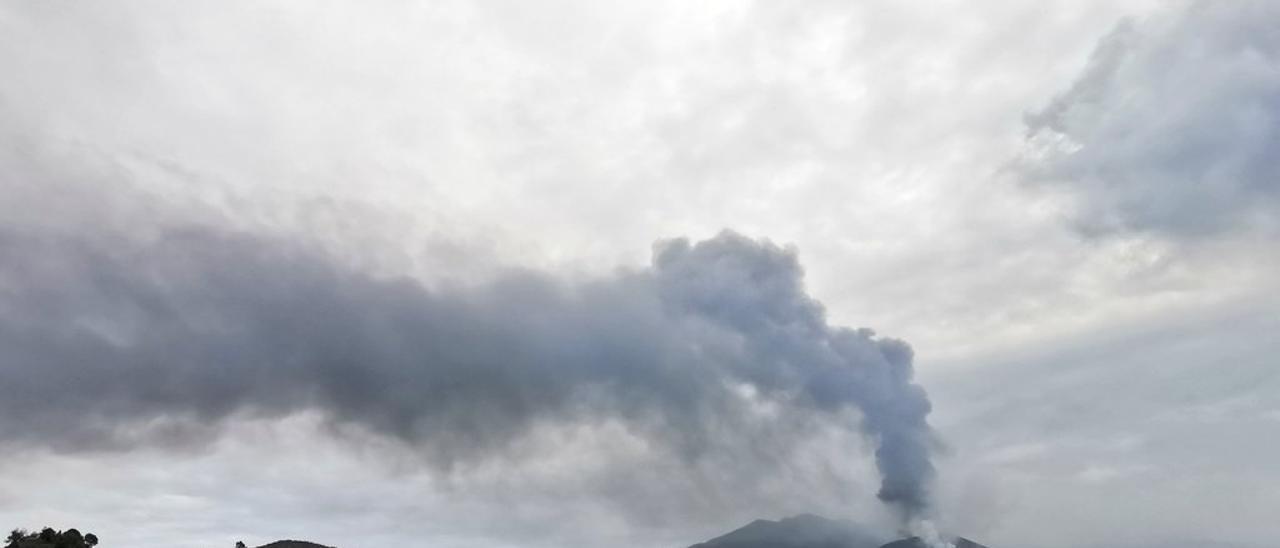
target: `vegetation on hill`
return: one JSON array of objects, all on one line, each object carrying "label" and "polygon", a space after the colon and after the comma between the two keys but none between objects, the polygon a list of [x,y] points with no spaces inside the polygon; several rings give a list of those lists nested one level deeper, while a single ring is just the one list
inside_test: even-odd
[{"label": "vegetation on hill", "polygon": [[74,528],[63,531],[56,531],[48,526],[38,532],[31,532],[21,529],[14,529],[6,539],[5,548],[90,548],[96,546],[99,541],[98,537],[91,533],[83,534]]},{"label": "vegetation on hill", "polygon": [[[99,538],[93,533],[82,534],[75,528],[59,531],[47,527],[37,532],[29,532],[23,529],[14,529],[5,540],[4,548],[92,548],[99,544]],[[327,546],[309,542],[294,540],[280,540],[258,548],[332,548]],[[235,548],[247,548],[244,542],[236,542]]]}]

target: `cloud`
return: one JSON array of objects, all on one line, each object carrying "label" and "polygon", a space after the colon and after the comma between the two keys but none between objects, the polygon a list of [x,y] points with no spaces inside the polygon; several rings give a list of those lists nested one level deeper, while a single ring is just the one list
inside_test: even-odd
[{"label": "cloud", "polygon": [[[938,428],[957,443],[954,458],[945,460],[941,475],[944,484],[984,469],[1009,503],[1000,508],[1000,528],[983,537],[993,545],[1158,545],[1153,539],[1195,539],[1209,537],[1219,542],[1264,545],[1273,533],[1264,513],[1276,504],[1274,463],[1280,447],[1265,431],[1270,424],[1267,413],[1280,407],[1280,378],[1274,373],[1274,358],[1280,345],[1270,334],[1280,327],[1280,301],[1255,295],[1226,306],[1188,308],[1128,325],[1063,339],[985,364],[980,370],[943,372],[931,381],[940,388],[932,392],[940,409]],[[966,498],[953,505],[963,514]],[[1036,516],[1055,515],[1053,520],[1036,520]],[[1094,531],[1080,532],[1086,522]],[[945,500],[950,486],[940,489]]]},{"label": "cloud", "polygon": [[[566,378],[561,385],[498,384],[532,402],[528,421],[475,397],[477,423],[442,441],[451,417],[431,423],[403,394],[366,410],[333,395],[385,376],[372,364],[345,387],[342,375],[290,377],[251,362],[282,352],[268,344],[318,334],[327,347],[379,363],[412,361],[374,354],[364,326],[392,312],[388,305],[459,303],[464,319],[499,327],[523,350],[518,312],[544,308],[499,296],[504,287],[566,316],[586,316],[608,288],[621,304],[611,316],[642,342],[664,339],[670,320],[700,318],[703,332],[675,340],[734,340],[745,327],[715,319],[744,299],[660,284],[646,247],[657,236],[688,233],[690,251],[724,225],[798,244],[805,260],[805,293],[823,301],[826,326],[870,323],[909,340],[955,456],[938,486],[949,531],[992,530],[989,544],[1047,545],[1046,528],[1101,540],[1121,531],[1152,532],[1172,520],[1191,530],[1274,534],[1270,515],[1210,513],[1276,481],[1269,468],[1221,479],[1217,470],[1236,456],[1264,463],[1276,451],[1242,438],[1191,444],[1215,433],[1264,442],[1277,414],[1271,399],[1243,400],[1270,368],[1267,330],[1248,330],[1206,353],[1170,352],[1173,343],[1238,323],[1210,315],[1229,297],[1252,303],[1275,292],[1272,245],[1202,248],[1148,236],[1084,238],[1060,222],[1055,201],[988,176],[1023,145],[1024,110],[1072,121],[1034,133],[1034,144],[1067,143],[1029,166],[1076,199],[1081,227],[1212,234],[1266,221],[1272,202],[1258,193],[1250,206],[1203,226],[1142,225],[1119,214],[1117,195],[1086,178],[1088,161],[1177,180],[1189,171],[1134,167],[1141,155],[1100,144],[1071,164],[1067,127],[1081,140],[1113,118],[1084,116],[1096,100],[1129,121],[1194,120],[1190,116],[1141,117],[1124,93],[1195,98],[1194,92],[1161,85],[1156,69],[1133,72],[1162,43],[1176,69],[1211,22],[1176,15],[1133,20],[1088,93],[1067,94],[1093,44],[1119,17],[1169,3],[1086,1],[914,7],[900,2],[817,3],[801,6],[658,2],[621,7],[574,1],[529,6],[471,1],[373,6],[224,2],[208,9],[151,2],[116,5],[14,3],[0,7],[0,131],[24,135],[0,147],[5,272],[28,275],[0,288],[8,312],[4,325],[80,334],[73,347],[102,347],[76,369],[51,368],[29,379],[72,401],[58,409],[26,409],[14,443],[49,444],[67,454],[18,453],[0,461],[0,516],[8,523],[97,521],[127,546],[198,546],[229,529],[266,539],[307,531],[338,545],[361,545],[375,528],[388,543],[491,546],[686,545],[752,519],[809,511],[867,519],[882,510],[862,483],[875,475],[853,414],[758,389],[750,366],[693,414],[644,412],[664,398]],[[1124,458],[1205,462],[1136,487],[1122,479],[1086,487],[1065,482],[1086,463],[1120,464],[1109,443],[1150,429],[1128,405],[1159,416],[1167,434]],[[135,368],[138,378],[113,379],[86,364],[111,365],[161,339],[207,341],[179,351],[210,364],[206,347],[237,349],[217,359],[224,372],[260,376],[245,384],[189,363]],[[1192,322],[1177,337],[1130,343],[1152,358],[1128,369],[1102,353],[1064,361],[1061,355],[1098,345],[1092,337],[1176,317]],[[979,451],[1023,504],[1003,504],[1013,495],[946,496],[947,482],[965,482],[964,454]],[[286,431],[301,419],[317,421],[315,439],[249,435],[243,451],[223,446],[261,422]],[[234,399],[227,406],[180,390],[202,371]],[[218,327],[290,304],[309,315],[309,332],[293,317]],[[170,494],[212,500],[210,515],[166,511]],[[628,380],[685,381],[694,392],[718,385],[684,372]],[[242,302],[218,297],[238,284],[263,287]],[[1151,200],[1152,185],[1132,183],[1134,209]],[[1169,363],[1205,365],[1166,384]],[[585,319],[560,322],[586,336],[603,327]],[[195,315],[129,307],[145,298]],[[697,307],[667,309],[685,293],[705,296]],[[414,375],[387,381],[396,391],[416,391]],[[771,296],[746,307],[788,313]],[[699,421],[718,409],[735,412],[726,422]],[[414,484],[395,474],[426,462]],[[340,466],[316,457],[332,442]],[[129,383],[150,391],[134,406]],[[41,148],[63,150],[41,159],[23,152]],[[93,291],[109,282],[136,293]],[[1182,414],[1204,428],[1180,430]],[[401,334],[409,350],[429,344]],[[1070,108],[1048,106],[1056,91]],[[39,304],[71,302],[62,312]]]},{"label": "cloud", "polygon": [[1184,237],[1207,236],[1244,228],[1274,229],[1280,221],[1280,182],[1274,174],[1274,160],[1280,153],[1280,41],[1272,30],[1280,20],[1280,7],[1270,1],[1233,2],[1195,2],[1145,20],[1126,20],[1099,41],[1087,66],[1076,82],[1042,109],[1025,116],[1032,149],[1022,166],[1030,179],[1063,188],[1075,200],[1075,220],[1087,231],[1103,233],[1124,230],[1150,231]]}]

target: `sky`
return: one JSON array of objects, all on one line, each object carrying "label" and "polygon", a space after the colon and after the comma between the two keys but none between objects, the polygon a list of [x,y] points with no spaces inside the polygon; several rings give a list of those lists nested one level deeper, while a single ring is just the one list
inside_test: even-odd
[{"label": "sky", "polygon": [[940,528],[996,547],[1274,547],[1280,494],[1280,179],[1280,4],[1264,1],[700,2],[102,2],[0,0],[0,506],[0,527],[79,527],[111,546],[194,548],[299,537],[348,548],[391,544],[448,548],[684,547],[758,519],[812,512],[891,532],[916,493]]}]

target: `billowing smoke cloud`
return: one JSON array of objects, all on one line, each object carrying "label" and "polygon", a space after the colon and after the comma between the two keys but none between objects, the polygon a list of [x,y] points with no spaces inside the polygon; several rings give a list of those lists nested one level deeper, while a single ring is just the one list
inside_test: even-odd
[{"label": "billowing smoke cloud", "polygon": [[1141,22],[1125,21],[1099,43],[1081,77],[1042,110],[1026,117],[1036,151],[1025,165],[1032,179],[1062,185],[1076,200],[1079,226],[1095,233],[1125,230],[1155,231],[1181,236],[1210,235],[1245,227],[1274,229],[1280,226],[1280,182],[1275,175],[1275,158],[1280,155],[1280,42],[1274,30],[1280,22],[1280,5],[1268,1],[1218,2],[1171,3],[1171,11]]},{"label": "billowing smoke cloud", "polygon": [[281,416],[307,410],[319,411],[337,426],[362,428],[409,442],[438,467],[513,453],[515,444],[540,425],[616,421],[651,443],[688,459],[765,439],[772,415],[859,425],[874,445],[883,482],[878,497],[914,516],[927,509],[932,468],[927,394],[912,379],[912,352],[907,343],[828,324],[821,304],[806,294],[795,251],[728,232],[706,241],[669,240],[656,244],[651,267],[573,283],[535,272],[510,272],[482,284],[427,286],[413,279],[378,277],[322,251],[281,238],[196,224],[113,231],[41,224],[11,212],[0,229],[0,419],[0,440],[70,449],[126,447],[144,443],[183,443],[209,434],[229,418]]}]

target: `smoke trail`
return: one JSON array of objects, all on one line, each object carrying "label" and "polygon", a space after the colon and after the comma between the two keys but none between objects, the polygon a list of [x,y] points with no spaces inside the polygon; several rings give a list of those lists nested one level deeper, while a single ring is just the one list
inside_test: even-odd
[{"label": "smoke trail", "polygon": [[956,543],[943,538],[932,521],[928,519],[920,518],[922,519],[915,519],[908,525],[910,534],[918,538],[923,545],[929,548],[957,548]]},{"label": "smoke trail", "polygon": [[822,305],[806,294],[795,252],[729,232],[696,244],[682,239],[658,243],[651,266],[574,284],[533,272],[512,272],[484,285],[431,290],[412,280],[377,278],[322,253],[282,240],[206,227],[91,233],[7,222],[0,225],[0,382],[0,439],[70,450],[184,441],[184,436],[205,436],[231,416],[282,416],[317,409],[336,423],[363,427],[419,446],[426,461],[439,465],[509,453],[513,444],[540,424],[618,420],[653,443],[691,459],[710,451],[730,451],[764,439],[769,426],[748,410],[768,402],[790,416],[837,422],[859,412],[862,429],[877,445],[876,460],[884,480],[878,496],[913,516],[926,509],[931,476],[927,395],[912,380],[912,351],[901,341],[875,337],[871,331],[829,326]]},{"label": "smoke trail", "polygon": [[928,509],[930,484],[934,476],[927,419],[931,407],[924,389],[913,382],[912,350],[904,341],[875,338],[872,330],[828,326],[822,305],[804,293],[802,271],[794,253],[727,232],[717,238],[692,246],[680,239],[660,249],[653,266],[667,301],[696,317],[707,318],[742,335],[749,357],[745,362],[764,369],[750,372],[747,381],[777,393],[800,392],[799,402],[830,413],[852,406],[862,412],[864,431],[877,442],[876,462],[883,479],[877,497],[902,509],[906,518],[917,516]]}]

